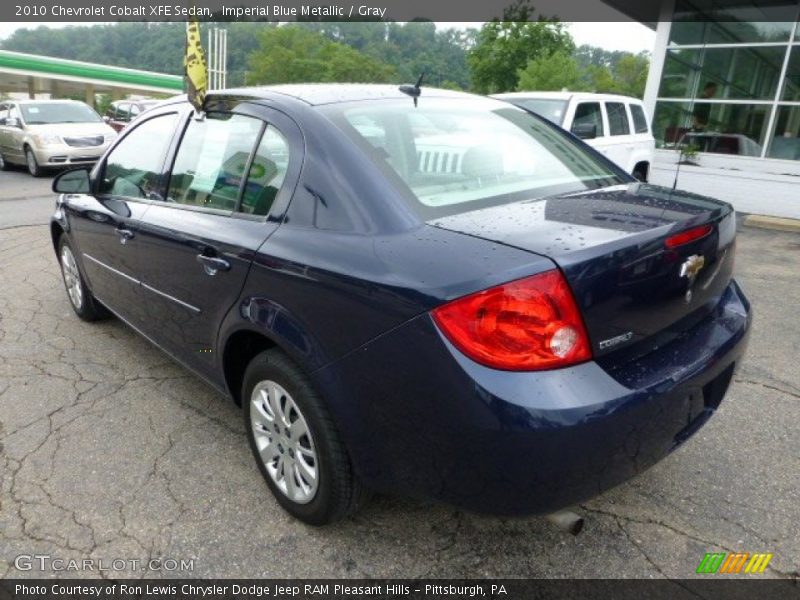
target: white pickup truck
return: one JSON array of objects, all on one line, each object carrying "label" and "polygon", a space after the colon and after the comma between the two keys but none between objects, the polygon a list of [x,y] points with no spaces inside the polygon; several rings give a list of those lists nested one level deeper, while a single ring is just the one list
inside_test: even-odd
[{"label": "white pickup truck", "polygon": [[646,112],[641,101],[635,98],[617,95],[573,92],[519,92],[493,95],[492,97],[506,101],[544,117],[573,133],[641,181],[647,181],[654,154],[655,144]]}]

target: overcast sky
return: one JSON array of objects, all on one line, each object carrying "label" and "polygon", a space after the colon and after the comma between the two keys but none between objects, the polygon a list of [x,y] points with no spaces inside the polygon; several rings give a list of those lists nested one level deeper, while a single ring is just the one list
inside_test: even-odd
[{"label": "overcast sky", "polygon": [[[652,51],[655,37],[655,33],[646,26],[633,22],[610,22],[598,23],[583,22],[569,24],[570,31],[577,45],[588,44],[611,50],[624,50],[633,52]],[[62,27],[71,23],[0,23],[0,40],[6,37],[17,29],[24,28],[33,28],[43,25],[54,27]],[[454,25],[465,27],[479,27],[478,23],[459,23]]]}]

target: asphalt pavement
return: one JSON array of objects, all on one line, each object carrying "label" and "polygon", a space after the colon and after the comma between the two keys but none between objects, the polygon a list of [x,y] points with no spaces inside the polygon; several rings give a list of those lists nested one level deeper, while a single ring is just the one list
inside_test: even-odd
[{"label": "asphalt pavement", "polygon": [[69,576],[146,577],[692,577],[705,552],[773,552],[766,574],[748,577],[797,577],[800,566],[800,441],[800,368],[798,362],[800,323],[795,312],[800,294],[800,234],[741,228],[738,245],[736,274],[754,305],[755,319],[749,350],[719,411],[695,437],[645,474],[577,508],[587,518],[583,533],[573,538],[539,517],[508,519],[472,514],[447,506],[395,497],[376,497],[360,514],[327,528],[310,528],[285,515],[267,491],[248,449],[238,409],[115,319],[89,325],[78,320],[69,306],[45,223],[54,205],[48,178],[35,180],[22,172],[0,175],[0,577],[58,577],[68,574],[24,557],[31,556],[124,563],[122,570],[69,572]]}]

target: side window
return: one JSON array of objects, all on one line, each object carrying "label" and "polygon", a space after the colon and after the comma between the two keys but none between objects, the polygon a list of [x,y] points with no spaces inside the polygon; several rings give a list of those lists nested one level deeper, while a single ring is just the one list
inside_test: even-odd
[{"label": "side window", "polygon": [[263,216],[267,215],[283,183],[288,169],[289,159],[289,146],[286,138],[270,124],[264,134],[252,162],[245,187],[240,210],[245,213]]},{"label": "side window", "polygon": [[5,125],[6,121],[8,117],[8,105],[7,105],[0,103],[0,126]]},{"label": "side window", "polygon": [[124,103],[117,106],[117,112],[116,116],[117,120],[126,122],[130,120],[130,116],[129,112],[130,108],[130,104]]},{"label": "side window", "polygon": [[116,146],[107,159],[100,188],[100,192],[134,198],[149,198],[160,197],[160,186],[164,155],[171,140],[177,118],[177,114],[168,114],[145,121],[133,130]]},{"label": "side window", "polygon": [[630,126],[624,104],[615,102],[607,102],[606,107],[609,125],[609,133],[611,136],[624,135],[630,135]]},{"label": "side window", "polygon": [[648,133],[649,129],[646,117],[642,106],[635,104],[629,104],[634,126],[635,133]]},{"label": "side window", "polygon": [[573,124],[594,124],[596,127],[596,133],[597,137],[605,136],[600,104],[596,102],[579,103],[576,109]]},{"label": "side window", "polygon": [[135,118],[139,115],[141,111],[140,107],[136,104],[131,104],[130,107],[130,118],[131,120]]},{"label": "side window", "polygon": [[168,201],[188,205],[232,211],[236,208],[242,180],[245,176],[250,157],[263,126],[263,122],[254,118],[230,113],[209,113],[203,121],[191,119],[180,145],[172,171],[167,198]]}]

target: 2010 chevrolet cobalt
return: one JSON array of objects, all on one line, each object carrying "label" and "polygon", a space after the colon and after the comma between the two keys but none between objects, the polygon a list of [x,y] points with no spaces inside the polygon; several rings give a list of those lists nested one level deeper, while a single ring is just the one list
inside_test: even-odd
[{"label": "2010 chevrolet cobalt", "polygon": [[736,222],[729,204],[638,182],[576,138],[537,116],[501,101],[452,92],[414,87],[321,85],[244,89],[212,93],[198,116],[184,99],[165,103],[132,123],[93,169],[65,172],[53,184],[60,198],[50,227],[70,302],[78,316],[88,321],[113,313],[241,405],[252,451],[269,488],[286,511],[311,524],[328,523],[357,508],[369,490],[433,498],[476,510],[505,514],[546,512],[586,499],[644,470],[685,441],[718,408],[745,347],[751,318],[749,303],[732,277]]}]

